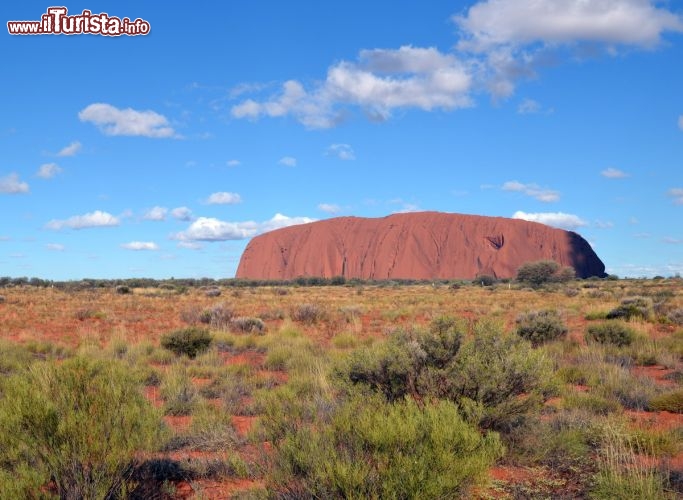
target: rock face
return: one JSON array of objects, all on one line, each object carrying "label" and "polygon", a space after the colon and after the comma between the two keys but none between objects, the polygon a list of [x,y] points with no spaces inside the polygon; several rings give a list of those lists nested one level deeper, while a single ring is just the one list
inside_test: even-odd
[{"label": "rock face", "polygon": [[293,279],[301,276],[358,278],[363,279],[470,279],[484,274],[502,278],[512,278],[523,263],[547,259],[575,268],[577,277],[604,276],[605,266],[585,240],[578,234],[537,223],[514,219],[433,212],[393,214],[383,218],[342,217],[278,229],[253,238],[242,255],[236,274],[236,278],[265,279]]}]

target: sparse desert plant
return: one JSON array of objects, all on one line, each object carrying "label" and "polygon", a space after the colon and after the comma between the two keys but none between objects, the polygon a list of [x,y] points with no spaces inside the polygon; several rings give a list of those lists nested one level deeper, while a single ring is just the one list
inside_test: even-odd
[{"label": "sparse desert plant", "polygon": [[490,286],[494,285],[497,281],[496,277],[489,275],[483,274],[481,275],[477,275],[473,281],[473,282],[478,284],[482,286]]},{"label": "sparse desert plant", "polygon": [[683,326],[683,308],[678,308],[669,312],[667,315],[668,320],[675,324],[679,326]]},{"label": "sparse desert plant", "polygon": [[2,381],[0,401],[0,472],[0,490],[2,498],[35,498],[51,480],[60,498],[120,498],[133,488],[132,473],[139,453],[151,449],[160,437],[160,422],[158,414],[142,395],[138,382],[126,366],[118,362],[94,360],[78,357],[60,363],[39,363],[26,373],[14,375]]},{"label": "sparse desert plant", "polygon": [[209,288],[204,291],[204,295],[207,297],[218,297],[222,294],[220,288],[216,287],[212,287],[210,288]]},{"label": "sparse desert plant", "polygon": [[679,389],[664,393],[654,397],[650,401],[650,409],[656,411],[667,411],[680,414],[683,413],[683,389]]},{"label": "sparse desert plant", "polygon": [[528,312],[518,316],[516,320],[517,328],[517,334],[521,337],[529,341],[536,347],[544,343],[560,339],[566,336],[568,331],[559,314],[556,310],[541,310]]},{"label": "sparse desert plant", "polygon": [[517,280],[523,283],[527,283],[533,286],[539,286],[545,283],[556,282],[566,282],[574,279],[575,275],[574,269],[569,267],[561,267],[557,262],[550,260],[539,260],[541,261],[528,262],[519,267],[517,273]]},{"label": "sparse desert plant", "polygon": [[607,313],[606,318],[609,319],[622,319],[626,320],[635,319],[641,319],[648,320],[652,315],[653,307],[653,303],[652,299],[645,297],[630,297],[622,300],[619,306]]},{"label": "sparse desert plant", "polygon": [[254,317],[236,317],[230,323],[230,329],[235,332],[259,334],[260,335],[265,334],[266,330],[266,325],[262,319]]},{"label": "sparse desert plant", "polygon": [[635,332],[629,327],[622,322],[617,320],[613,320],[594,325],[590,325],[587,329],[586,334],[586,339],[592,341],[602,344],[612,344],[620,347],[630,345],[633,341],[635,337]]},{"label": "sparse desert plant", "polygon": [[195,327],[190,327],[174,331],[162,336],[161,341],[161,346],[173,352],[177,355],[186,355],[191,359],[196,357],[200,353],[208,349],[212,341],[212,337],[208,330]]},{"label": "sparse desert plant", "polygon": [[213,307],[202,311],[201,322],[209,325],[216,330],[225,330],[229,329],[231,321],[234,318],[235,314],[233,310],[228,304],[222,303],[214,305]]},{"label": "sparse desert plant", "polygon": [[131,292],[131,288],[125,285],[119,285],[117,286],[116,286],[115,290],[117,294],[130,294]]},{"label": "sparse desert plant", "polygon": [[325,310],[320,305],[307,303],[308,304],[302,304],[294,308],[291,312],[291,316],[292,320],[306,324],[313,324],[325,319],[327,315]]},{"label": "sparse desert plant", "polygon": [[173,367],[166,375],[162,381],[160,387],[160,392],[164,401],[163,414],[177,416],[191,414],[198,402],[198,391],[193,385],[184,367],[178,365]]},{"label": "sparse desert plant", "polygon": [[496,433],[489,433],[482,436],[478,430],[464,421],[453,403],[442,401],[420,407],[412,399],[391,403],[378,398],[357,397],[333,410],[328,419],[318,418],[312,427],[306,426],[287,434],[277,445],[275,461],[276,470],[274,491],[293,498],[311,497],[316,498],[456,498],[466,495],[469,488],[480,480],[489,466],[502,454],[503,448]]}]

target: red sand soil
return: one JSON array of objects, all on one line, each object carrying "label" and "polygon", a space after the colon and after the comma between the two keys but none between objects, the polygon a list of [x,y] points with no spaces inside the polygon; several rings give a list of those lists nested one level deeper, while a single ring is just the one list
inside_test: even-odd
[{"label": "red sand soil", "polygon": [[177,432],[181,432],[187,430],[191,424],[192,420],[192,416],[173,416],[167,415],[162,418],[168,426]]},{"label": "red sand soil", "polygon": [[259,417],[253,416],[241,416],[233,415],[231,418],[233,427],[239,435],[243,437],[246,436],[253,426],[255,420]]},{"label": "red sand soil", "polygon": [[262,483],[257,481],[246,479],[233,479],[235,480],[223,481],[199,480],[192,483],[184,482],[176,484],[176,498],[183,500],[195,499],[212,500],[220,500],[232,498],[235,493],[242,492],[251,489],[261,487]]},{"label": "red sand soil", "polygon": [[159,387],[155,386],[145,386],[144,391],[144,395],[147,399],[154,407],[158,408],[162,407],[164,402],[160,395]]},{"label": "red sand soil", "polygon": [[665,387],[675,387],[677,384],[673,381],[664,379],[666,376],[674,372],[675,370],[666,368],[658,365],[652,366],[637,366],[632,369],[634,375],[648,377],[652,379],[658,384]]},{"label": "red sand soil", "polygon": [[652,412],[629,410],[625,410],[624,413],[634,426],[642,427],[654,430],[671,430],[679,427],[683,427],[683,415],[669,412],[668,411]]},{"label": "red sand soil", "polygon": [[575,268],[578,277],[600,276],[604,274],[604,265],[586,241],[575,233],[524,220],[431,212],[396,214],[382,218],[341,217],[275,230],[253,238],[242,255],[236,274],[237,278],[262,279],[294,279],[300,276],[344,277],[367,279],[388,279],[403,278],[420,279],[455,278],[472,279],[481,274],[502,278],[514,277],[519,267],[526,262],[548,259]]},{"label": "red sand soil", "polygon": [[238,354],[222,353],[221,354],[226,365],[237,365],[241,364],[246,365],[250,365],[258,368],[262,366],[265,360],[265,354],[254,351],[246,351]]}]

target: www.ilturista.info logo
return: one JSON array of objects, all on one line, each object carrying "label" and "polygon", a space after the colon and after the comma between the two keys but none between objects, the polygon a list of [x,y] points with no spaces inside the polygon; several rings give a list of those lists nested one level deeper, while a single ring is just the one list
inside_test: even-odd
[{"label": "www.ilturista.info logo", "polygon": [[90,34],[108,36],[118,36],[125,35],[132,36],[149,34],[151,27],[149,22],[139,18],[132,21],[127,17],[122,19],[110,16],[106,13],[94,14],[89,10],[84,10],[78,15],[68,15],[67,7],[49,7],[46,13],[42,15],[40,21],[7,21],[8,32],[13,35],[31,35],[64,34],[68,35],[81,34]]}]

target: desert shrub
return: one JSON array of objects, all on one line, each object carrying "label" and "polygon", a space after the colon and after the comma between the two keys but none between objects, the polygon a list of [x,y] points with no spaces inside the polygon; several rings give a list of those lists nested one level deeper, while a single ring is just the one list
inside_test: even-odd
[{"label": "desert shrub", "polygon": [[230,323],[230,329],[235,332],[246,333],[265,334],[266,330],[266,325],[262,319],[254,317],[236,317]]},{"label": "desert shrub", "polygon": [[233,310],[229,305],[222,303],[202,311],[199,317],[199,322],[210,325],[213,328],[219,330],[224,330],[228,329],[231,321],[235,315]]},{"label": "desert shrub", "polygon": [[585,318],[585,319],[590,321],[593,320],[602,320],[607,319],[607,316],[609,312],[596,310],[597,311],[590,311],[586,313]]},{"label": "desert shrub", "polygon": [[171,332],[163,335],[161,339],[161,346],[173,352],[177,355],[186,355],[191,358],[195,358],[197,354],[206,351],[209,347],[212,341],[212,337],[208,330],[195,327],[190,327]]},{"label": "desert shrub", "polygon": [[209,288],[204,291],[204,295],[207,297],[218,297],[221,295],[221,291],[219,288],[215,287],[213,288]]},{"label": "desert shrub", "polygon": [[176,365],[166,375],[162,381],[160,387],[160,393],[164,401],[163,414],[178,416],[191,414],[197,405],[198,399],[198,392],[192,383],[184,367]]},{"label": "desert shrub", "polygon": [[336,408],[327,419],[319,419],[311,426],[302,427],[288,434],[277,444],[275,481],[274,488],[281,495],[292,498],[456,498],[467,494],[468,488],[483,477],[487,469],[502,454],[503,448],[496,434],[490,433],[482,436],[477,429],[464,421],[453,403],[442,401],[421,407],[411,399],[390,404],[378,398],[356,397]]},{"label": "desert shrub", "polygon": [[591,325],[587,328],[586,335],[586,340],[594,341],[603,344],[612,344],[620,347],[630,345],[633,341],[635,337],[635,332],[626,325],[619,321],[614,320],[599,324]]},{"label": "desert shrub", "polygon": [[478,284],[482,286],[490,286],[494,285],[497,281],[495,277],[490,275],[477,275],[473,281]]},{"label": "desert shrub", "polygon": [[656,411],[667,411],[680,414],[683,413],[683,389],[677,389],[679,390],[670,391],[654,397],[650,400],[649,409]]},{"label": "desert shrub", "polygon": [[619,306],[607,313],[606,318],[609,319],[623,319],[627,320],[634,319],[648,319],[652,316],[653,304],[651,299],[644,297],[630,297],[622,300]]},{"label": "desert shrub", "polygon": [[119,362],[95,360],[78,357],[59,363],[40,363],[24,373],[11,376],[3,380],[0,399],[0,479],[0,495],[4,498],[39,498],[41,488],[52,482],[60,498],[120,498],[133,488],[131,475],[140,452],[151,451],[160,437],[159,415],[143,397],[138,382],[127,367]]},{"label": "desert shrub", "polygon": [[131,293],[131,289],[127,286],[123,285],[119,285],[117,286],[116,286],[115,290],[117,294],[127,294]]},{"label": "desert shrub", "polygon": [[539,409],[547,393],[557,390],[552,386],[552,369],[550,361],[542,351],[532,349],[528,343],[518,337],[510,335],[503,335],[497,325],[484,323],[477,325],[474,339],[464,344],[458,354],[455,365],[448,371],[448,388],[446,392],[449,399],[459,403],[463,409],[472,419],[476,419],[482,428],[508,432],[524,422],[529,414]]},{"label": "desert shrub", "polygon": [[673,323],[679,326],[683,326],[683,308],[678,308],[671,311],[667,314],[667,319]]},{"label": "desert shrub", "polygon": [[561,267],[557,262],[549,260],[540,260],[542,261],[528,262],[519,267],[517,273],[517,280],[523,283],[527,283],[531,285],[536,286],[551,282],[565,282],[569,281],[575,277],[575,272],[573,268],[569,267]]},{"label": "desert shrub", "polygon": [[517,334],[521,337],[531,342],[534,347],[538,346],[544,343],[565,337],[568,330],[557,311],[553,310],[542,310],[540,311],[532,311],[521,315],[516,319],[517,329]]},{"label": "desert shrub", "polygon": [[326,313],[322,307],[316,304],[301,304],[293,309],[291,312],[291,318],[295,321],[307,324],[313,324],[325,319]]}]

